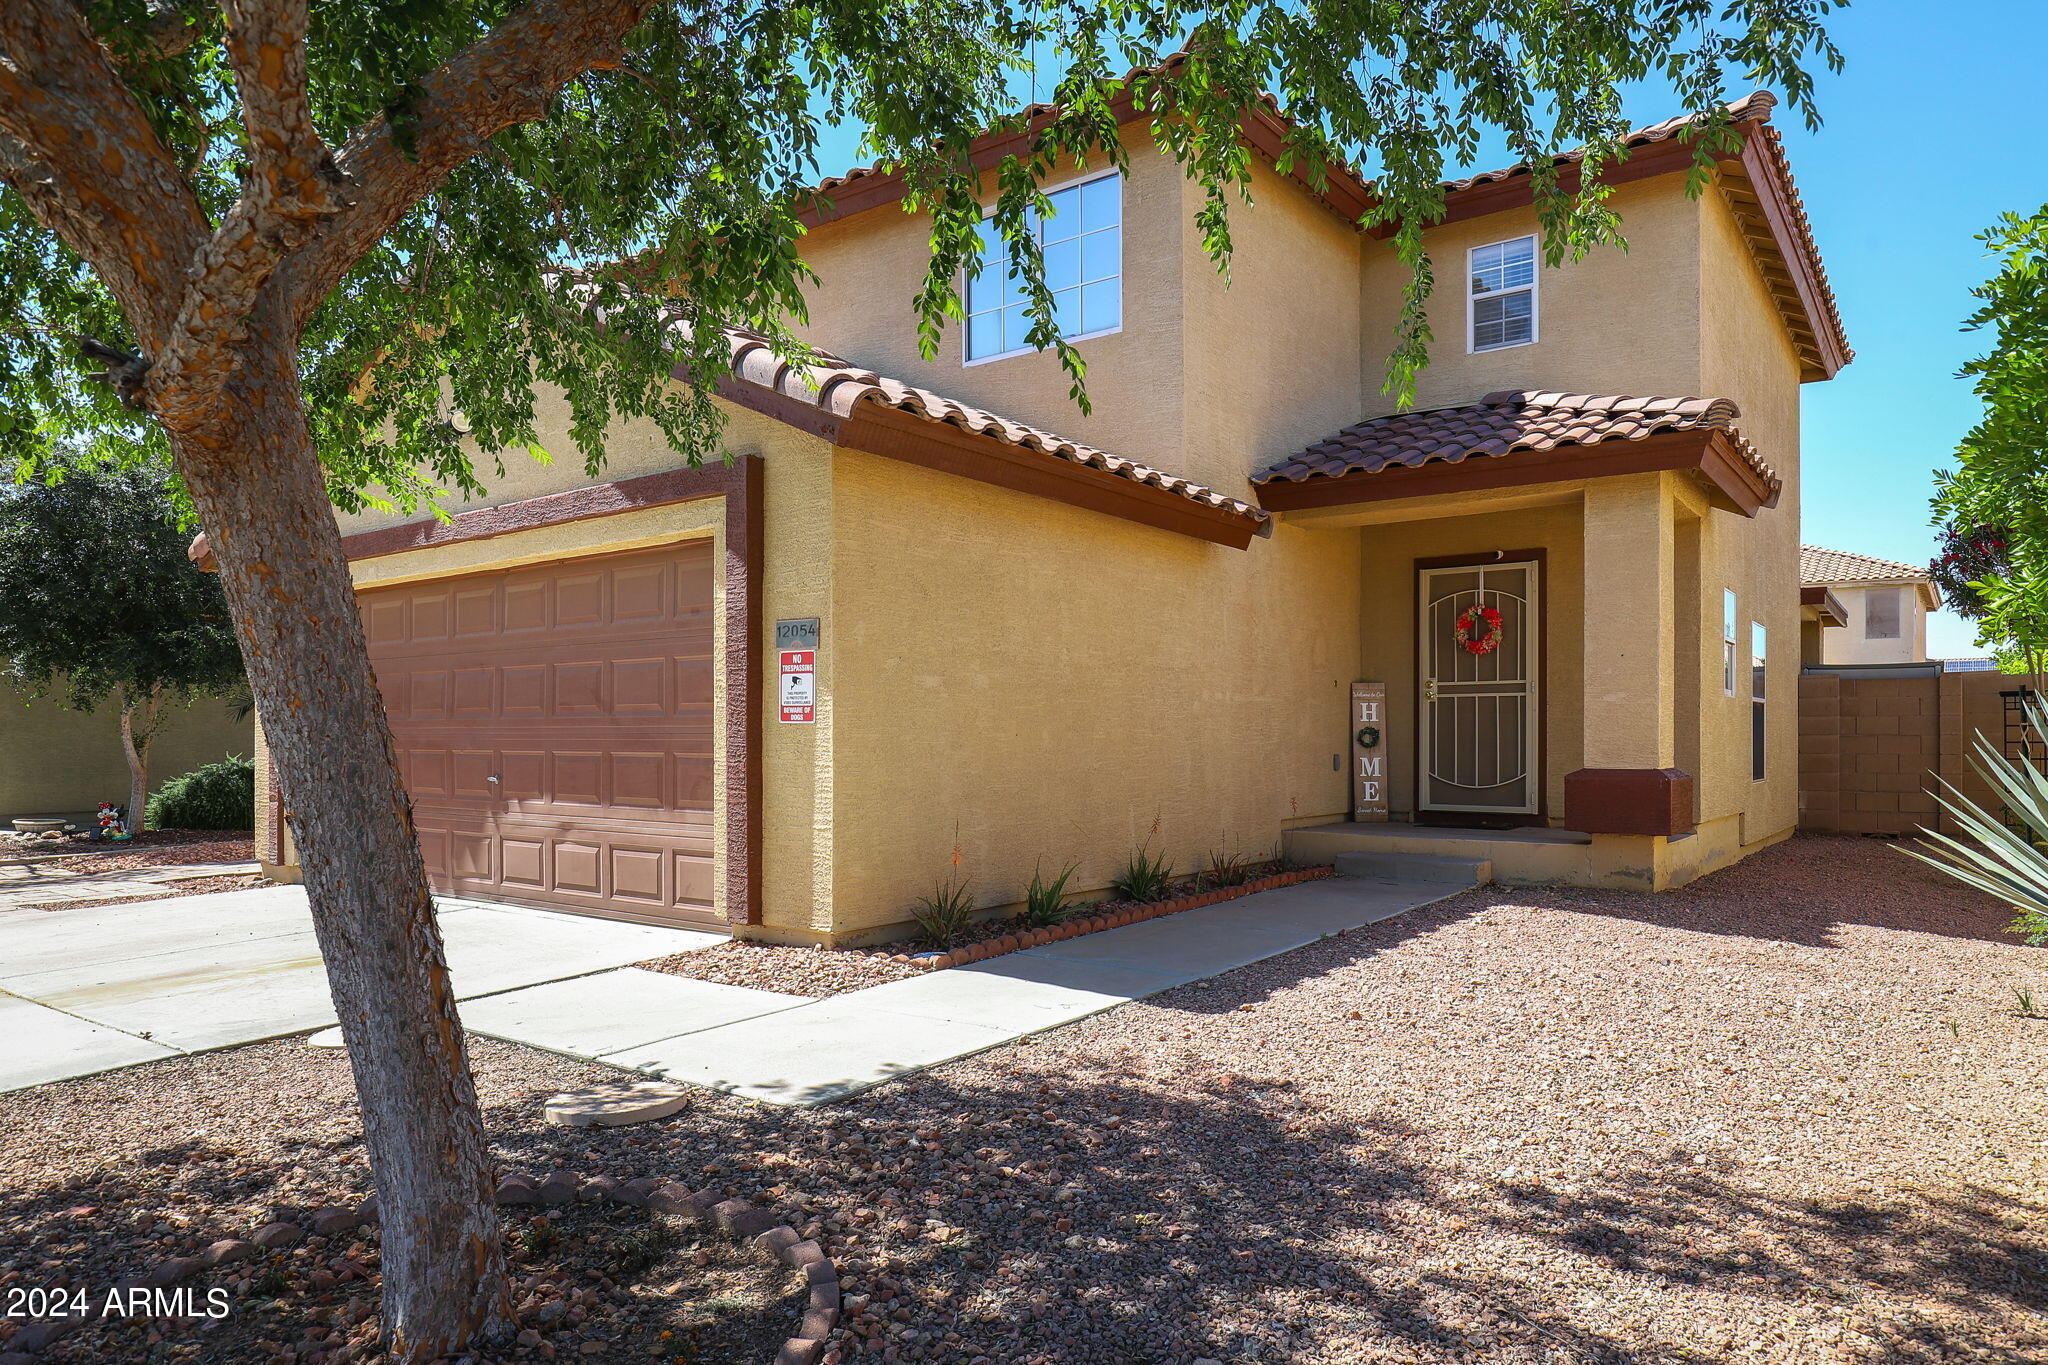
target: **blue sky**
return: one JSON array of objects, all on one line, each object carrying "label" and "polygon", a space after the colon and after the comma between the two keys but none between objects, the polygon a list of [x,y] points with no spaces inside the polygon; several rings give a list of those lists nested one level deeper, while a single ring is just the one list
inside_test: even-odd
[{"label": "blue sky", "polygon": [[[2030,211],[2048,200],[2048,163],[2036,146],[2041,89],[2032,56],[2048,46],[2048,6],[2025,0],[1973,0],[1931,7],[1915,0],[1874,0],[1833,15],[1830,28],[1847,61],[1843,73],[1817,77],[1824,127],[1815,135],[1781,108],[1778,123],[1857,358],[1833,380],[1804,387],[1804,541],[1911,563],[1926,563],[1934,545],[1928,510],[1933,468],[1950,463],[1955,444],[1976,420],[1977,402],[1956,371],[1983,343],[1959,329],[1990,266],[1975,237],[2005,211]],[[1930,652],[1939,658],[1978,654],[1970,624],[1944,611],[1930,624]],[[1668,91],[1646,86],[1630,91],[1629,110],[1638,125],[1658,121],[1678,108]],[[861,161],[850,129],[827,136],[822,168],[830,174]],[[1467,171],[1503,165],[1497,146]]]}]

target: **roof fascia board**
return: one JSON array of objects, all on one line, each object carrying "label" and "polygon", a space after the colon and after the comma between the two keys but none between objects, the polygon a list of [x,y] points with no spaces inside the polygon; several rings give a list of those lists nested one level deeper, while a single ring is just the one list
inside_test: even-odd
[{"label": "roof fascia board", "polygon": [[1846,364],[1848,358],[1829,324],[1824,292],[1811,259],[1801,247],[1779,161],[1767,150],[1763,136],[1745,136],[1739,159],[1768,224],[1781,261],[1798,297],[1824,378],[1832,378]]}]

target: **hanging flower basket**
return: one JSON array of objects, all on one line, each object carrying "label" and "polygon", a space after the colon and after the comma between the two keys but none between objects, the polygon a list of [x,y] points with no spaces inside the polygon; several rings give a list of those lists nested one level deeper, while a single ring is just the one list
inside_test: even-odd
[{"label": "hanging flower basket", "polygon": [[1460,648],[1475,656],[1487,654],[1498,647],[1502,639],[1503,619],[1501,613],[1493,607],[1480,605],[1468,608],[1457,617],[1455,625],[1455,638]]}]

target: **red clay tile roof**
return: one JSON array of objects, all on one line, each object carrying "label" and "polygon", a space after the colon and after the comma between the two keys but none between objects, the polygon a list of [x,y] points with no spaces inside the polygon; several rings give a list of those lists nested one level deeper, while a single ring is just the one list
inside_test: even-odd
[{"label": "red clay tile roof", "polygon": [[870,403],[899,410],[931,422],[946,424],[1017,447],[1170,492],[1193,502],[1262,523],[1271,519],[1265,510],[1190,481],[883,376],[821,351],[818,365],[799,366],[777,354],[761,338],[732,331],[732,377],[741,382],[815,408],[831,417],[848,418],[859,404]]},{"label": "red clay tile roof", "polygon": [[1374,418],[1357,423],[1253,476],[1253,483],[1294,482],[1438,462],[1457,463],[1473,457],[1501,458],[1519,451],[1542,451],[1570,445],[1591,445],[1612,440],[1640,440],[1654,434],[1712,428],[1727,432],[1742,457],[1775,493],[1782,482],[1735,428],[1739,407],[1727,398],[1593,396],[1543,392],[1495,392],[1476,403]]},{"label": "red clay tile roof", "polygon": [[[1699,122],[1698,116],[1689,114],[1675,117],[1625,133],[1622,140],[1626,147],[1635,149],[1671,140]],[[1767,122],[1778,101],[1770,92],[1760,90],[1725,106],[1732,123]],[[1483,172],[1467,177],[1444,182],[1445,191],[1452,194],[1484,185],[1503,182],[1530,174],[1527,162],[1510,167]],[[1554,166],[1574,165],[1584,160],[1587,150],[1583,147],[1564,151],[1551,159]]]},{"label": "red clay tile roof", "polygon": [[1800,548],[1800,582],[1805,585],[1874,582],[1919,582],[1930,581],[1926,566],[1918,566],[1803,544]]}]

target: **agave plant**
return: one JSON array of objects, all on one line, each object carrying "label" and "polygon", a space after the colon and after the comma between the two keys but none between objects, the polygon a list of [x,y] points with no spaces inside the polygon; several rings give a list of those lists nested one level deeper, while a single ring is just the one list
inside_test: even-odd
[{"label": "agave plant", "polygon": [[[2048,943],[2048,777],[2030,761],[2008,757],[1978,732],[1971,764],[2025,831],[2017,833],[2002,820],[1945,783],[1935,799],[1957,824],[1961,837],[1925,829],[1920,849],[1904,850],[1966,884],[2002,899],[2020,912],[2012,927],[2035,945]],[[2037,695],[2024,698],[2027,722],[2036,735],[2048,736],[2048,708]]]}]

